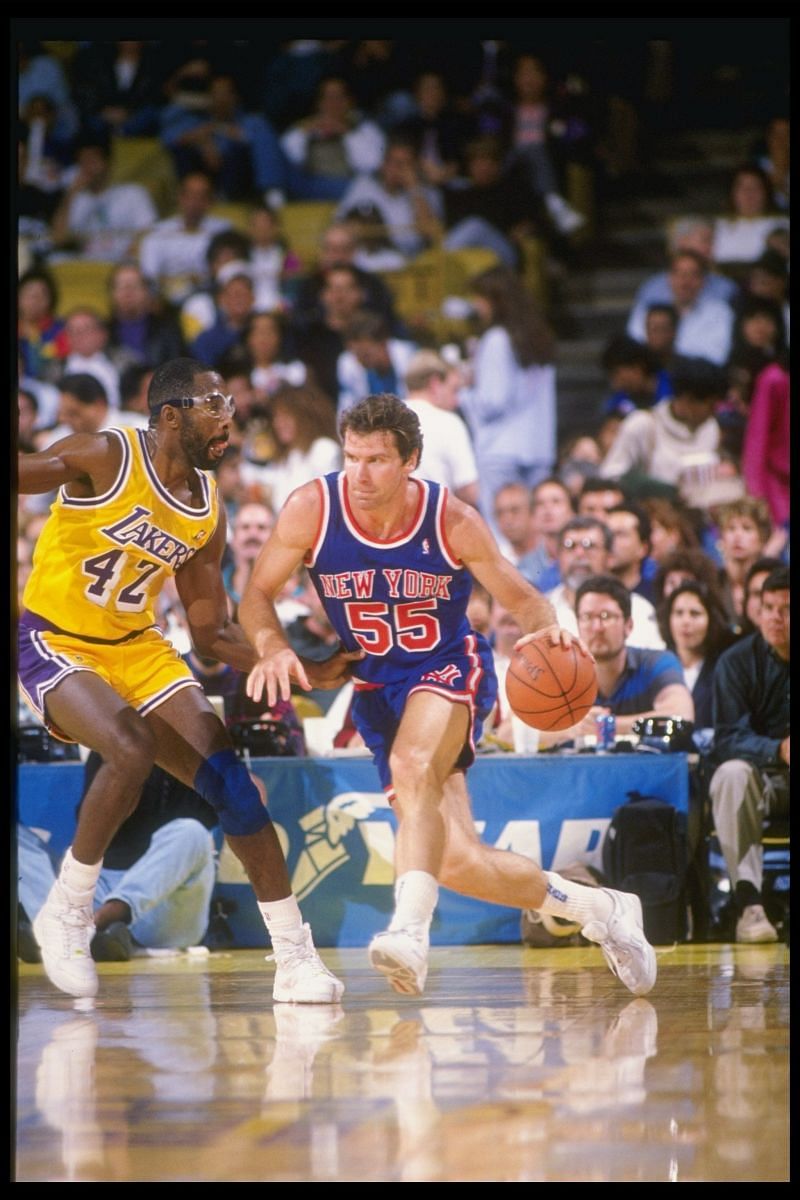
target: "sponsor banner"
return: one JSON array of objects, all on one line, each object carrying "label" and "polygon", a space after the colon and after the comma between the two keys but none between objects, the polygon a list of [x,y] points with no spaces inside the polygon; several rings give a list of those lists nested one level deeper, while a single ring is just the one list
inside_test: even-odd
[{"label": "sponsor banner", "polygon": [[[266,785],[270,811],[287,859],[292,885],[319,946],[365,946],[373,934],[386,926],[392,907],[393,859],[396,822],[371,760],[352,757],[295,759],[252,759],[250,768]],[[554,871],[578,860],[600,867],[603,838],[615,808],[634,790],[659,797],[685,812],[688,808],[688,762],[685,754],[619,754],[488,758],[479,759],[468,774],[476,828],[485,842],[499,849],[513,850]],[[44,832],[57,854],[70,843],[81,788],[82,764],[20,764],[18,808],[20,821]],[[519,911],[468,899],[443,890],[432,930],[432,944],[446,945],[515,942],[519,940]],[[216,895],[236,907],[227,918],[238,946],[267,946],[266,933],[238,861],[226,847],[221,848]]]}]

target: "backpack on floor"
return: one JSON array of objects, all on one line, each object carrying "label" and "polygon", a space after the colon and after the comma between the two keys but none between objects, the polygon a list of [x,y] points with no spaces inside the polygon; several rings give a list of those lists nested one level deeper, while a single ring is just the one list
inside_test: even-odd
[{"label": "backpack on floor", "polygon": [[673,806],[659,798],[632,791],[627,793],[629,800],[615,810],[603,844],[603,872],[610,887],[638,895],[642,903],[645,935],[652,944],[662,945],[684,940],[687,935],[686,877],[687,865],[686,817]]}]

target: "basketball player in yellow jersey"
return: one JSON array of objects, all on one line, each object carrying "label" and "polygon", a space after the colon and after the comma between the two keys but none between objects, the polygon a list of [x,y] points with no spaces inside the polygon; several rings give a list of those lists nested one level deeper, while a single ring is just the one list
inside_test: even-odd
[{"label": "basketball player in yellow jersey", "polygon": [[[156,369],[148,392],[150,423],[147,431],[113,430],[68,436],[41,452],[19,456],[19,491],[42,494],[60,488],[36,548],[19,627],[19,674],[25,699],[55,735],[98,751],[104,760],[82,804],[75,835],[46,903],[33,924],[48,977],[60,990],[75,996],[94,997],[99,985],[89,946],[94,930],[92,901],[106,846],[134,807],[154,762],[195,789],[217,809],[227,840],[247,871],[272,942],[276,963],[273,998],[279,1002],[337,1003],[344,987],[321,963],[290,887],[285,861],[273,826],[249,774],[237,758],[225,728],[182,659],[155,626],[154,601],[166,578],[173,574],[197,652],[248,672],[258,659],[239,626],[230,621],[219,565],[226,542],[225,514],[210,474],[227,445],[234,406],[219,375],[196,360],[180,357]],[[336,687],[348,676],[353,655],[339,654],[325,664],[303,663],[312,686]]]}]

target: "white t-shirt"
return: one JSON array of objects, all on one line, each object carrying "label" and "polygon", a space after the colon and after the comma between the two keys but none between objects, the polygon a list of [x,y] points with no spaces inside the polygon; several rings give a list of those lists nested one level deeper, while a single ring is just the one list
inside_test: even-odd
[{"label": "white t-shirt", "polygon": [[419,418],[423,439],[423,448],[420,464],[415,474],[445,485],[452,491],[478,482],[478,472],[470,434],[464,422],[454,413],[439,408],[425,399],[408,400],[408,406],[414,410]]},{"label": "white t-shirt", "polygon": [[315,440],[307,452],[296,449],[291,450],[284,460],[260,466],[242,461],[240,472],[244,484],[255,483],[269,489],[273,511],[277,513],[288,498],[292,491],[313,479],[339,469],[341,465],[341,446],[331,438],[323,437]]}]

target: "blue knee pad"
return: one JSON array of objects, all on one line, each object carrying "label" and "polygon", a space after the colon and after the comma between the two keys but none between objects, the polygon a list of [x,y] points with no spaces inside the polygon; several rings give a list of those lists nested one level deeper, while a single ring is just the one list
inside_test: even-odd
[{"label": "blue knee pad", "polygon": [[224,834],[235,836],[244,836],[257,833],[270,822],[270,816],[262,804],[258,792],[245,767],[238,759],[233,749],[224,749],[213,754],[200,765],[194,780],[194,789],[214,807],[219,815]]}]

